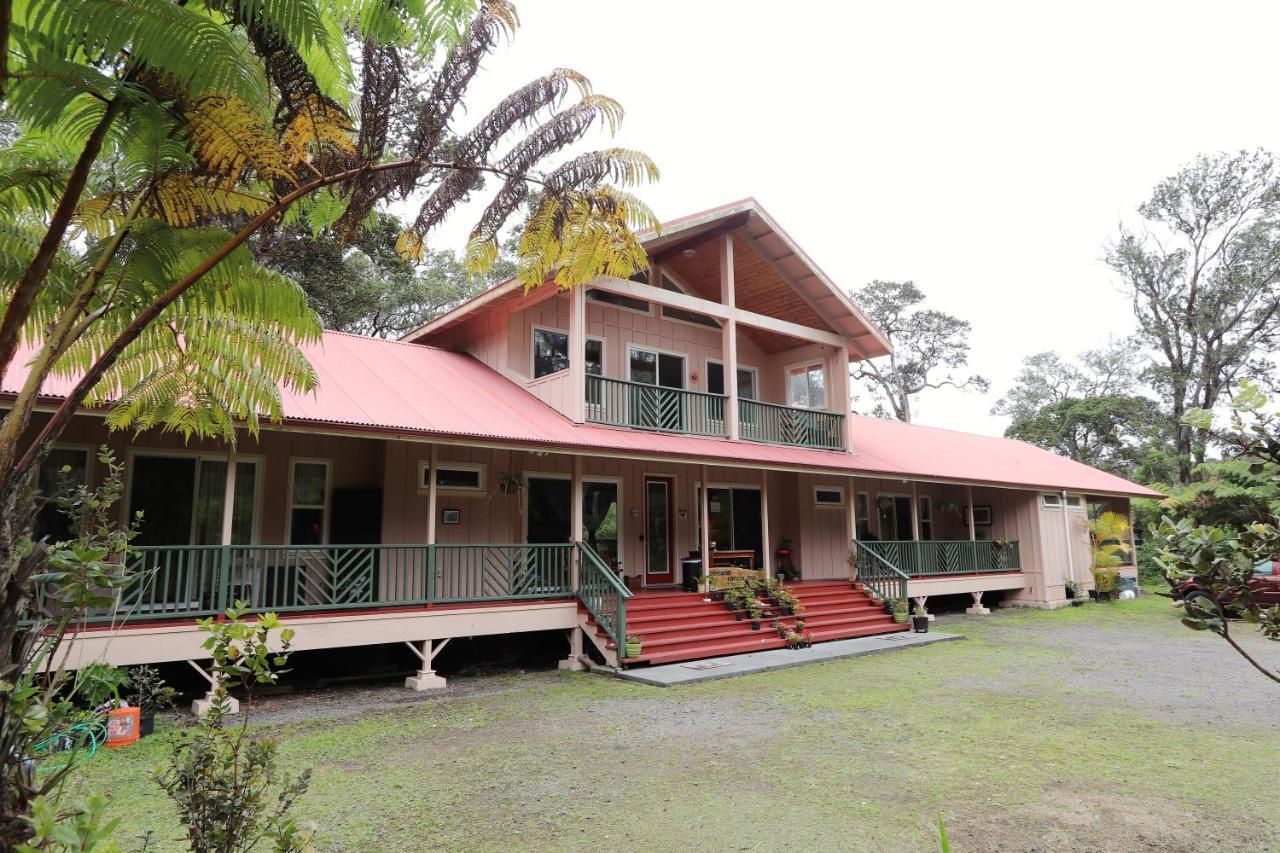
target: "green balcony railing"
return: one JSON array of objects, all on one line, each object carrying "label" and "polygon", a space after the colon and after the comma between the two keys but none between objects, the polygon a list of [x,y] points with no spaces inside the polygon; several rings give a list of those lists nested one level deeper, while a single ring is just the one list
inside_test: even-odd
[{"label": "green balcony railing", "polygon": [[725,399],[722,395],[658,386],[589,374],[586,378],[586,420],[595,423],[649,430],[719,437],[727,436],[725,421]]},{"label": "green balcony railing", "polygon": [[619,660],[623,658],[626,634],[626,603],[632,594],[592,547],[582,542],[578,542],[579,572],[577,598],[614,642]]},{"label": "green balcony railing", "polygon": [[857,580],[882,599],[896,598],[906,602],[908,596],[908,576],[886,560],[876,551],[867,547],[868,543],[856,540],[853,543],[854,564]]},{"label": "green balcony railing", "polygon": [[[571,596],[570,558],[574,544],[542,544],[239,546],[152,546],[135,548],[128,561],[134,580],[118,594],[115,607],[89,616],[91,622],[128,621],[205,617],[218,614],[238,600],[257,611],[291,612],[559,597]],[[37,607],[50,606],[37,595]]]},{"label": "green balcony railing", "polygon": [[797,408],[741,398],[738,402],[739,408],[739,437],[745,440],[831,450],[844,450],[844,416],[837,413]]},{"label": "green balcony railing", "polygon": [[1021,570],[1019,541],[1013,540],[931,540],[921,541],[899,540],[895,541],[868,541],[858,543],[910,577],[922,577],[1009,572]]}]

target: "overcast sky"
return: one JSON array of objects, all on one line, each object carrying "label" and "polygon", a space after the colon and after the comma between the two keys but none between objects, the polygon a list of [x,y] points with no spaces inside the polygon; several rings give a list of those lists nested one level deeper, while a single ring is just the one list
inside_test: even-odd
[{"label": "overcast sky", "polygon": [[[856,289],[873,279],[914,279],[933,305],[973,323],[971,368],[993,380],[990,395],[928,391],[916,404],[916,421],[998,435],[1006,423],[988,412],[1028,354],[1051,348],[1070,354],[1132,332],[1131,309],[1101,258],[1105,244],[1158,180],[1199,152],[1275,146],[1280,132],[1274,38],[1280,27],[1280,5],[1259,3],[793,3],[693,0],[643,2],[518,0],[522,28],[487,63],[468,100],[475,115],[513,88],[559,65],[575,68],[624,105],[627,117],[617,140],[594,136],[593,147],[616,144],[639,148],[657,160],[662,182],[641,191],[662,220],[751,195],[757,198],[842,288]],[[437,237],[457,249],[466,234],[455,225]]]}]

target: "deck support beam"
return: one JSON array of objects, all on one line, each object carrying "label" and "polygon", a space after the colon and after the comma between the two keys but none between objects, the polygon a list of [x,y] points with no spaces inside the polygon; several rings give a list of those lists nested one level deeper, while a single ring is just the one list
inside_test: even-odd
[{"label": "deck support beam", "polygon": [[912,597],[915,606],[924,612],[930,622],[935,621],[935,615],[927,611],[927,603],[928,595],[918,595]]},{"label": "deck support beam", "polygon": [[975,615],[990,615],[990,609],[982,605],[982,599],[985,591],[972,591],[970,594],[974,604],[965,610],[966,614]]},{"label": "deck support beam", "polygon": [[448,645],[450,638],[437,641],[427,640],[421,642],[421,649],[413,643],[405,641],[405,645],[421,660],[422,668],[414,675],[405,679],[405,687],[417,691],[423,691],[431,689],[441,689],[447,686],[446,680],[435,672],[433,668],[434,657]]},{"label": "deck support beam", "polygon": [[[216,693],[218,686],[218,677],[207,670],[193,660],[188,660],[189,665],[209,683],[209,689],[203,697],[192,701],[191,711],[196,717],[203,718],[212,707],[216,699]],[[237,699],[228,695],[224,698],[225,713],[229,715],[239,713],[239,703]]]}]

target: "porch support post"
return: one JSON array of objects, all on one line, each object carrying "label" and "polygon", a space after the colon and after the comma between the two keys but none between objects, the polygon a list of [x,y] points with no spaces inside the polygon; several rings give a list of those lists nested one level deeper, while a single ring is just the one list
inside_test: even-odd
[{"label": "porch support post", "polygon": [[990,615],[990,610],[981,604],[984,592],[980,591],[975,591],[970,593],[973,601],[973,605],[965,610],[966,614],[975,615]]},{"label": "porch support post", "polygon": [[852,409],[852,382],[850,374],[850,361],[847,347],[838,347],[836,353],[836,374],[838,378],[832,403],[832,408],[843,416],[841,424],[842,428],[843,449],[847,451],[852,449],[852,420],[850,416]]},{"label": "porch support post", "polygon": [[1066,550],[1068,572],[1068,576],[1072,583],[1077,582],[1074,568],[1074,550],[1069,520],[1069,515],[1067,503],[1068,497],[1066,490],[1060,492],[1061,509],[1063,520],[1064,538]]},{"label": "porch support post", "polygon": [[711,566],[711,560],[709,526],[709,501],[708,494],[709,490],[708,469],[705,464],[701,466],[701,482],[700,505],[701,533],[700,549],[702,561],[704,593],[710,593],[709,581]]},{"label": "porch support post", "polygon": [[558,669],[565,671],[584,671],[589,668],[583,660],[583,631],[581,627],[576,627],[569,630],[568,635],[570,648],[568,655],[565,659],[558,661]]},{"label": "porch support post", "polygon": [[[192,701],[191,712],[198,717],[203,717],[211,708],[215,700],[215,695],[218,684],[217,676],[211,673],[193,660],[188,660],[189,665],[209,683],[209,689],[203,697]],[[225,700],[227,714],[237,714],[239,709],[238,700],[228,695]]]},{"label": "porch support post", "polygon": [[[732,310],[722,326],[722,345],[724,365],[724,386],[726,395],[724,413],[728,439],[739,440],[739,430],[737,374],[737,329],[735,315]],[[726,234],[722,237],[720,263],[721,301],[727,308],[736,309],[733,250],[733,234]]]},{"label": "porch support post", "polygon": [[[1129,524],[1129,535],[1130,557],[1131,562],[1136,568],[1137,564],[1136,537],[1134,526],[1134,517],[1131,499],[1126,499],[1128,502],[1128,511],[1127,515]],[[1135,586],[1138,579],[1135,576]]]},{"label": "porch support post", "polygon": [[438,511],[437,471],[439,458],[438,445],[432,444],[430,448],[430,470],[428,474],[428,507],[427,544],[432,545],[436,544],[436,530]]},{"label": "porch support post", "polygon": [[913,538],[916,542],[920,542],[920,524],[919,513],[918,490],[917,484],[913,481],[911,487],[911,515]]},{"label": "porch support post", "polygon": [[569,368],[570,400],[569,413],[571,420],[577,423],[584,422],[586,413],[585,368],[586,322],[585,317],[586,285],[570,288],[569,295],[570,316],[569,327]]},{"label": "porch support post", "polygon": [[221,524],[220,545],[227,546],[232,544],[232,538],[234,514],[234,500],[236,485],[237,463],[236,452],[234,446],[228,446],[226,460],[226,469]]},{"label": "porch support post", "polygon": [[848,483],[848,495],[847,518],[848,539],[850,543],[856,542],[858,537],[857,524],[857,495],[856,478],[850,477]]},{"label": "porch support post", "polygon": [[406,678],[405,687],[417,691],[423,691],[431,689],[440,689],[447,686],[446,680],[435,673],[433,667],[434,657],[448,644],[450,637],[439,641],[426,640],[421,642],[421,649],[411,642],[406,641],[405,645],[421,660],[421,669],[414,675]]},{"label": "porch support post", "polygon": [[[571,491],[571,529],[570,538],[571,542],[579,542],[582,536],[584,518],[583,459],[582,455],[574,455]],[[571,552],[570,559],[570,578],[571,588],[575,593],[579,589],[580,567],[580,555],[576,546]]]},{"label": "porch support post", "polygon": [[919,596],[913,596],[912,599],[917,607],[924,611],[929,621],[932,622],[936,620],[934,614],[927,612],[927,603],[928,595],[921,595]]},{"label": "porch support post", "polygon": [[966,486],[967,500],[967,511],[966,511],[969,536],[971,541],[976,541],[976,529],[974,513],[973,494],[972,486]]},{"label": "porch support post", "polygon": [[767,579],[774,577],[773,556],[769,524],[769,470],[761,470],[761,503],[760,516],[762,543],[762,567]]}]

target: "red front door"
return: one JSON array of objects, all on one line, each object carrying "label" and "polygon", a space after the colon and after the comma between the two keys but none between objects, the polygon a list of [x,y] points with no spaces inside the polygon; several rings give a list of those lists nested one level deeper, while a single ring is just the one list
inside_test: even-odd
[{"label": "red front door", "polygon": [[644,503],[645,507],[644,534],[645,567],[644,580],[645,585],[658,585],[675,583],[672,535],[672,506],[674,483],[670,478],[646,477],[644,483]]}]

